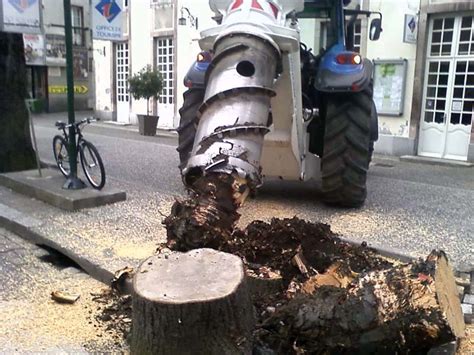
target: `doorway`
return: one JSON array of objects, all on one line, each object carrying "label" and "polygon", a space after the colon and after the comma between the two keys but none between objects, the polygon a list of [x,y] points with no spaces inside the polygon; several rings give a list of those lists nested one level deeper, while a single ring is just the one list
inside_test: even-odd
[{"label": "doorway", "polygon": [[115,89],[116,93],[115,94],[117,110],[117,122],[124,123],[130,123],[129,117],[130,105],[129,89],[128,85],[129,69],[129,45],[127,41],[122,43],[117,43],[116,46],[115,67],[116,65]]},{"label": "doorway", "polygon": [[158,37],[156,40],[156,67],[163,77],[163,89],[158,100],[158,114],[160,117],[159,121],[161,126],[173,127],[174,109],[174,72],[174,52],[173,37]]},{"label": "doorway", "polygon": [[423,105],[418,154],[423,156],[457,160],[467,160],[468,151],[471,134],[474,99],[474,19],[472,15],[450,15],[431,19],[429,27],[429,36]]}]

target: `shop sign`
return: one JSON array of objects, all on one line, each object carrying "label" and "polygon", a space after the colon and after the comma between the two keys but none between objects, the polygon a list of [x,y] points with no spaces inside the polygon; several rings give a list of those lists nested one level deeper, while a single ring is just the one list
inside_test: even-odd
[{"label": "shop sign", "polygon": [[123,0],[93,0],[91,10],[93,14],[92,22],[93,24],[93,38],[95,39],[117,41],[123,40],[124,24],[124,7]]},{"label": "shop sign", "polygon": [[406,43],[415,43],[417,42],[418,22],[418,17],[415,15],[410,15],[406,14],[405,16],[404,27],[404,36],[403,41]]},{"label": "shop sign", "polygon": [[0,5],[0,31],[22,33],[38,34],[41,33],[40,10],[39,0],[1,0]]},{"label": "shop sign", "polygon": [[[67,86],[65,85],[50,85],[48,88],[48,92],[51,94],[66,94],[67,92]],[[86,94],[88,91],[88,87],[84,85],[75,85],[74,88],[74,93],[77,94]]]},{"label": "shop sign", "polygon": [[59,66],[66,66],[66,58],[65,35],[52,35],[46,34],[45,38],[46,40],[46,62],[48,65]]},{"label": "shop sign", "polygon": [[32,34],[23,34],[24,48],[25,59],[27,65],[35,65],[44,66],[46,61],[45,62],[45,57],[44,38],[42,35]]}]

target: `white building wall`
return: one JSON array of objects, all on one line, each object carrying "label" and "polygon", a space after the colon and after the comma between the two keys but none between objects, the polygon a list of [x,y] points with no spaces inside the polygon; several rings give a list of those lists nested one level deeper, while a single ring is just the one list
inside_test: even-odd
[{"label": "white building wall", "polygon": [[408,137],[408,130],[411,113],[411,107],[413,92],[413,85],[415,74],[416,48],[416,43],[412,44],[403,42],[404,28],[404,19],[406,14],[412,15],[416,15],[419,10],[420,0],[370,0],[369,7],[370,11],[380,11],[383,15],[383,19],[382,23],[383,31],[378,41],[368,41],[366,56],[370,59],[407,59],[407,69],[403,115],[399,117],[379,115],[379,130],[380,134]]},{"label": "white building wall", "polygon": [[[151,36],[153,16],[153,11],[149,0],[136,0],[134,1],[129,1],[130,21],[129,44],[130,51],[131,75],[134,75],[147,65],[153,65],[153,37]],[[137,100],[130,96],[131,102],[130,123],[135,124],[137,123],[137,114],[146,114],[147,106],[145,99]],[[150,111],[152,107],[152,103],[150,99]]]}]

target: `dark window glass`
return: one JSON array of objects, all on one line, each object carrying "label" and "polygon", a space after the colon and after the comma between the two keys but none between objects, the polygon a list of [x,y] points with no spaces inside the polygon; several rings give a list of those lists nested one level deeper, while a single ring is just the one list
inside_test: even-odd
[{"label": "dark window glass", "polygon": [[429,75],[428,78],[428,84],[431,85],[436,85],[437,77],[436,75]]},{"label": "dark window glass", "polygon": [[426,109],[432,109],[434,108],[434,104],[435,100],[426,100]]},{"label": "dark window glass", "polygon": [[446,94],[447,92],[446,88],[438,88],[437,93],[437,97],[442,98],[446,98]]},{"label": "dark window glass", "polygon": [[432,43],[440,43],[441,41],[441,36],[442,32],[433,32],[432,39]]},{"label": "dark window glass", "polygon": [[456,98],[462,98],[463,96],[463,88],[454,88],[453,96]]},{"label": "dark window glass", "polygon": [[451,51],[451,45],[443,45],[442,48],[442,54],[445,55],[450,55]]},{"label": "dark window glass", "polygon": [[470,30],[462,30],[460,34],[460,41],[462,42],[466,42],[470,40],[470,34],[471,36]]},{"label": "dark window glass", "polygon": [[462,27],[465,28],[470,28],[472,24],[472,17],[463,17],[462,20]]},{"label": "dark window glass", "polygon": [[467,78],[466,85],[474,85],[474,75],[467,75]]},{"label": "dark window glass", "polygon": [[436,103],[436,109],[439,110],[444,110],[445,108],[445,100],[437,100]]},{"label": "dark window glass", "polygon": [[436,30],[442,29],[443,21],[442,19],[436,19],[435,21],[434,19],[433,29]]},{"label": "dark window glass", "polygon": [[464,85],[464,81],[465,77],[464,75],[456,75],[455,78],[455,85]]},{"label": "dark window glass", "polygon": [[459,124],[460,118],[460,114],[456,113],[455,113],[451,114],[451,116],[450,123],[453,124]]},{"label": "dark window glass", "polygon": [[451,42],[452,42],[453,36],[453,31],[446,31],[445,33],[444,31],[443,37],[443,41],[444,43]]},{"label": "dark window glass", "polygon": [[454,18],[446,18],[444,22],[444,29],[453,29],[454,25]]},{"label": "dark window glass", "polygon": [[425,116],[424,121],[427,122],[433,122],[433,112],[425,112]]},{"label": "dark window glass", "polygon": [[462,117],[462,122],[460,122],[464,125],[470,125],[472,120],[472,114],[463,114]]},{"label": "dark window glass", "polygon": [[435,97],[436,91],[435,87],[428,87],[427,90],[427,97]]},{"label": "dark window glass", "polygon": [[432,45],[431,48],[431,55],[436,56],[438,56],[440,53],[440,46],[438,45]]},{"label": "dark window glass", "polygon": [[447,85],[448,81],[448,75],[440,75],[439,78],[439,85]]},{"label": "dark window glass", "polygon": [[468,54],[469,48],[469,44],[465,43],[467,44],[460,44],[459,47],[459,54],[464,55]]},{"label": "dark window glass", "polygon": [[444,112],[436,112],[435,115],[435,119],[433,120],[437,123],[443,123],[444,121]]},{"label": "dark window glass", "polygon": [[463,107],[463,111],[472,112],[473,105],[472,101],[464,101]]},{"label": "dark window glass", "polygon": [[460,73],[464,73],[466,70],[466,62],[458,62],[456,66],[456,72]]},{"label": "dark window glass", "polygon": [[440,63],[440,72],[447,73],[449,72],[449,63],[445,62],[441,62],[443,63]]},{"label": "dark window glass", "polygon": [[431,62],[429,65],[429,72],[433,73],[437,73],[438,72],[439,64],[438,62]]},{"label": "dark window glass", "polygon": [[465,98],[470,99],[474,99],[474,88],[466,88],[465,91]]}]

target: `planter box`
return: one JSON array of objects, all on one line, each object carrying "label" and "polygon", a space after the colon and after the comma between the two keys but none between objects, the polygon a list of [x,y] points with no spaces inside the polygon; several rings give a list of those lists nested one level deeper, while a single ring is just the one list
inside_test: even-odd
[{"label": "planter box", "polygon": [[139,134],[141,135],[150,136],[154,136],[156,135],[157,125],[159,117],[160,116],[156,116],[148,115],[150,116],[142,115],[137,115],[138,119],[139,129]]}]

